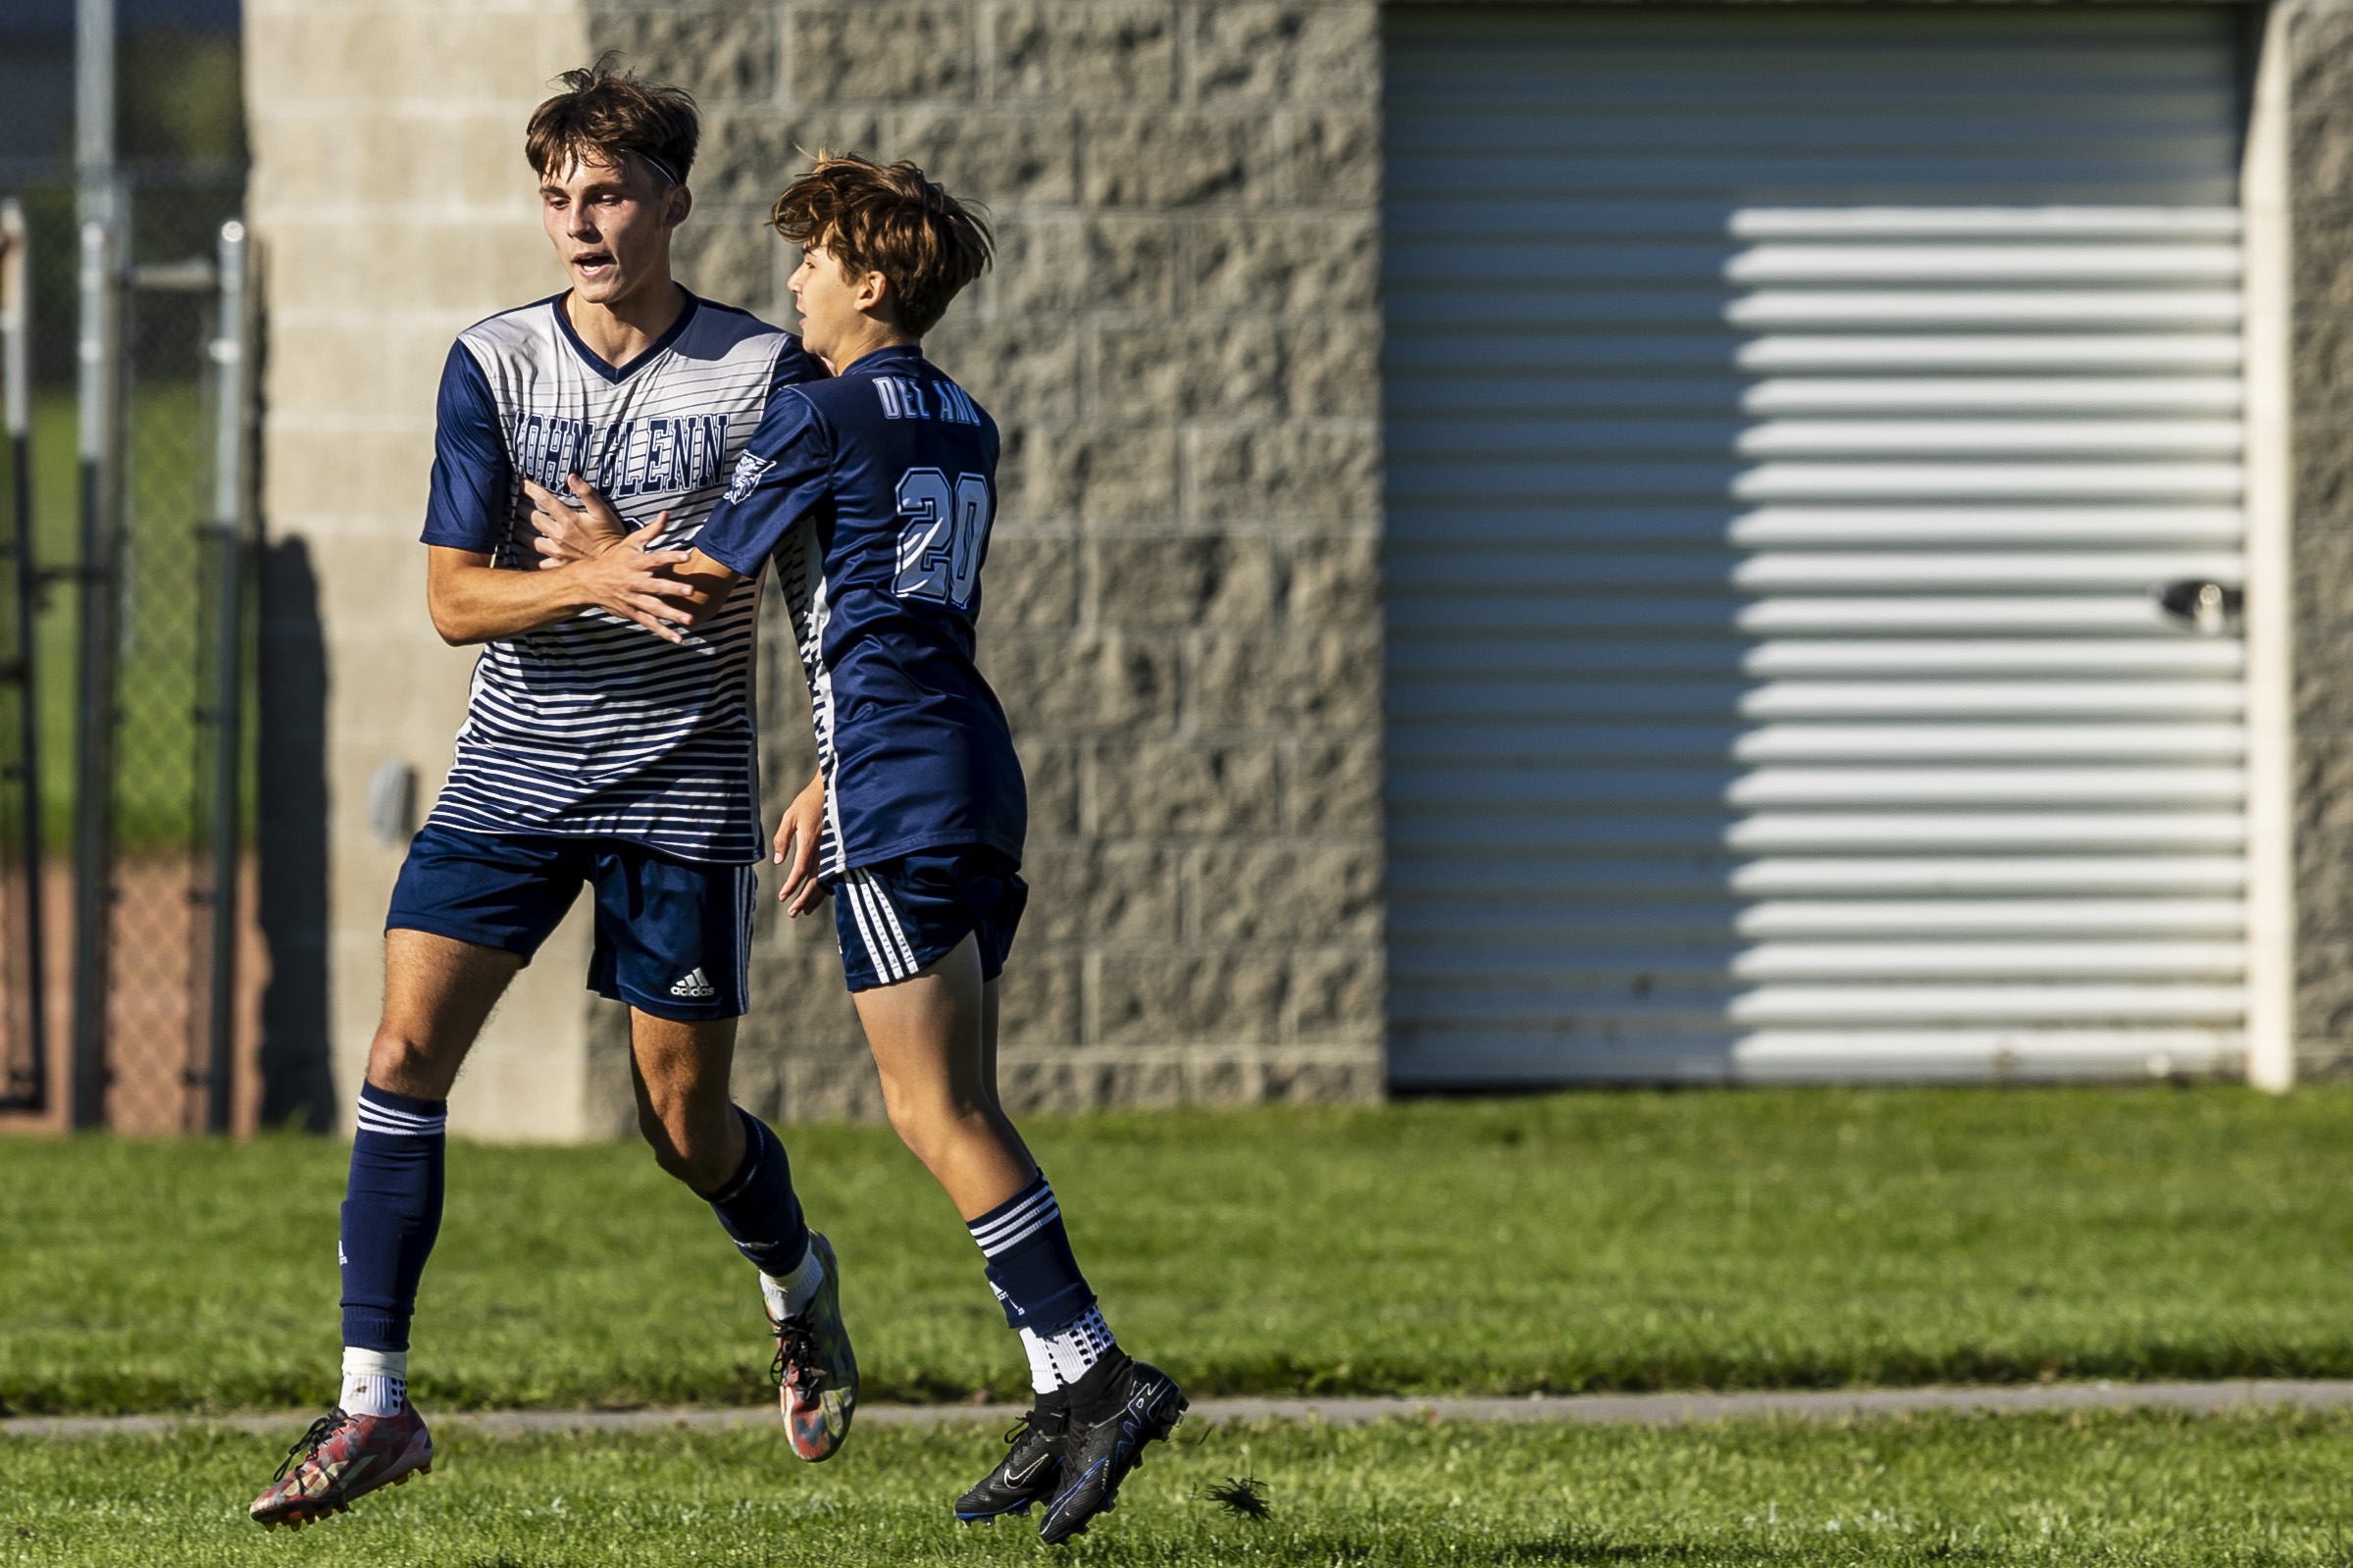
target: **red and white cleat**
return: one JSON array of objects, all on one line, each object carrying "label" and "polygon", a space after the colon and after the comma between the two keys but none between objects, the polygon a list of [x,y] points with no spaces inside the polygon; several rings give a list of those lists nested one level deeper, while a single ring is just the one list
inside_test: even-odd
[{"label": "red and white cleat", "polygon": [[412,1474],[430,1473],[433,1451],[430,1436],[415,1408],[404,1398],[397,1413],[384,1417],[349,1414],[339,1408],[321,1418],[295,1442],[265,1492],[250,1506],[251,1517],[266,1528],[296,1527],[347,1509],[351,1502],[386,1485],[404,1484]]},{"label": "red and white cleat", "polygon": [[778,1384],[781,1410],[792,1447],[800,1459],[820,1462],[838,1451],[846,1437],[857,1402],[858,1377],[853,1350],[840,1311],[838,1262],[826,1237],[812,1232],[810,1241],[825,1274],[814,1297],[800,1313],[770,1324],[778,1346],[772,1373]]}]

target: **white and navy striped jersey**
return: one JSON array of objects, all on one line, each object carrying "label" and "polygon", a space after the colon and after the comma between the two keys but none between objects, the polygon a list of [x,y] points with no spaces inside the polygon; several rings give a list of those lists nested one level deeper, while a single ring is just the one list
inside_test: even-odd
[{"label": "white and navy striped jersey", "polygon": [[[453,767],[428,821],[480,833],[613,837],[634,840],[687,860],[739,864],[759,858],[755,733],[749,693],[757,594],[742,592],[677,645],[603,610],[590,610],[533,632],[489,641],[478,661]],[[563,494],[566,475],[586,477],[636,529],[666,509],[671,520],[656,548],[685,548],[697,536],[775,389],[825,376],[795,338],[746,314],[690,297],[680,320],[640,356],[617,369],[597,357],[574,333],[560,296],[492,317],[460,334],[442,375],[425,543],[488,554],[499,569],[537,570],[522,476]]]}]

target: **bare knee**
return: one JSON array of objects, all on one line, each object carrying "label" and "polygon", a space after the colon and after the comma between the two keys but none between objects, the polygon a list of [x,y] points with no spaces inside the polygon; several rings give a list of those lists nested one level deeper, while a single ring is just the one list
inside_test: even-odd
[{"label": "bare knee", "polygon": [[390,1091],[430,1099],[445,1098],[455,1075],[456,1062],[446,1058],[463,1052],[436,1051],[424,1042],[386,1026],[381,1026],[371,1044],[367,1081]]},{"label": "bare knee", "polygon": [[932,1089],[913,1091],[884,1082],[886,1111],[893,1128],[905,1146],[928,1168],[934,1167],[957,1139],[989,1122],[988,1108],[981,1103],[964,1101],[950,1092]]},{"label": "bare knee", "polygon": [[[674,1178],[694,1186],[695,1162],[689,1157],[660,1117],[648,1108],[640,1107],[638,1119],[639,1131],[652,1152],[658,1167]],[[716,1187],[716,1183],[705,1185],[702,1189],[709,1190]]]},{"label": "bare knee", "polygon": [[368,1064],[368,1075],[371,1081],[381,1082],[390,1078],[406,1077],[421,1064],[421,1051],[417,1042],[381,1028],[372,1040]]},{"label": "bare knee", "polygon": [[886,1085],[885,1095],[886,1113],[891,1126],[905,1147],[927,1166],[931,1165],[939,1141],[936,1118],[904,1097],[892,1093]]},{"label": "bare knee", "polygon": [[741,1137],[732,1140],[725,1135],[728,1125],[740,1126],[729,1106],[723,1119],[709,1115],[695,1115],[685,1105],[659,1107],[640,1099],[638,1117],[639,1131],[650,1148],[659,1169],[700,1194],[718,1191],[733,1179],[743,1160]]}]

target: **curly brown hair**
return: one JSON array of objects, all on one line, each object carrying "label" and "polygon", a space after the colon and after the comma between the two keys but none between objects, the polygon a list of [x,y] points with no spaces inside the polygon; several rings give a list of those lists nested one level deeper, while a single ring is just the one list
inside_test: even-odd
[{"label": "curly brown hair", "polygon": [[674,186],[686,183],[700,138],[698,114],[692,95],[677,87],[644,82],[621,69],[618,51],[607,51],[590,66],[567,72],[559,78],[565,90],[538,105],[527,126],[526,153],[532,168],[544,179],[588,155],[617,165],[633,154]]},{"label": "curly brown hair", "polygon": [[911,161],[883,166],[856,155],[832,155],[820,150],[813,168],[788,187],[775,203],[770,220],[780,235],[800,245],[821,245],[850,278],[878,272],[887,279],[897,325],[918,340],[942,318],[953,298],[993,263],[995,241],[983,208],[952,196]]}]

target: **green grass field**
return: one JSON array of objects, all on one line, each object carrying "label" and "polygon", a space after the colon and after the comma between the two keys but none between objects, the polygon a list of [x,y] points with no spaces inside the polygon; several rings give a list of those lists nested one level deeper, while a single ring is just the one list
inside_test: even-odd
[{"label": "green grass field", "polygon": [[[1039,1119],[1029,1129],[1115,1329],[1198,1392],[1506,1391],[2241,1375],[2353,1376],[2353,1091],[2316,1088],[2276,1100],[2228,1087],[2108,1090],[1595,1093],[1535,1099]],[[11,1412],[276,1409],[317,1404],[332,1391],[336,1349],[334,1238],[345,1152],[332,1142],[278,1137],[241,1144],[89,1140],[0,1142],[0,1406]],[[634,1145],[524,1150],[460,1144],[452,1150],[449,1210],[415,1329],[415,1388],[424,1408],[760,1401],[769,1357],[748,1274],[700,1206]],[[808,1212],[836,1239],[870,1399],[1016,1398],[1023,1369],[959,1222],[914,1162],[878,1127],[788,1130]]]},{"label": "green grass field", "polygon": [[[1126,1563],[1404,1564],[2343,1564],[2353,1529],[2353,1419],[2107,1416],[1882,1420],[1829,1428],[1769,1421],[1654,1430],[1384,1425],[1368,1429],[1189,1427],[1123,1491],[1120,1507],[1059,1557],[1045,1555],[1024,1520],[958,1531],[946,1504],[993,1458],[994,1437],[974,1430],[856,1432],[842,1456],[820,1467],[795,1464],[776,1432],[447,1441],[433,1475],[292,1537],[264,1535],[242,1512],[276,1461],[280,1444],[220,1432],[97,1442],[0,1442],[0,1564],[303,1564],[311,1568],[586,1568],[605,1564]],[[1236,1519],[1192,1494],[1223,1477],[1248,1474],[1263,1484],[1273,1514],[1264,1523]]]}]

